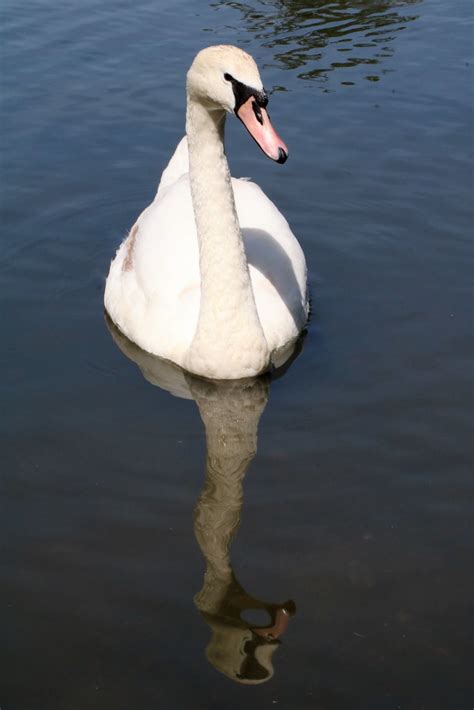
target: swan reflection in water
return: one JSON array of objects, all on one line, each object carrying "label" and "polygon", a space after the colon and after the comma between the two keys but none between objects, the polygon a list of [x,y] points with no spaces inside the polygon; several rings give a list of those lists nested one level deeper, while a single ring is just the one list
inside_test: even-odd
[{"label": "swan reflection in water", "polygon": [[[174,365],[143,351],[125,337],[106,315],[107,326],[115,342],[123,353],[139,367],[146,380],[176,396],[196,401],[205,428],[207,449],[205,483],[196,505],[194,517],[194,529],[197,540],[206,562],[203,586],[194,599],[196,606],[211,629],[212,635],[206,650],[207,659],[216,669],[235,681],[244,684],[258,684],[270,679],[274,673],[272,656],[281,643],[280,638],[296,610],[292,599],[280,604],[263,601],[247,593],[236,578],[230,561],[229,548],[239,526],[243,501],[243,481],[247,470],[256,453],[258,425],[268,399],[270,376],[234,381],[210,381],[193,376]],[[284,354],[272,378],[282,375],[301,350],[301,340]],[[265,625],[255,625],[244,618],[245,613],[265,612],[269,623]]]}]

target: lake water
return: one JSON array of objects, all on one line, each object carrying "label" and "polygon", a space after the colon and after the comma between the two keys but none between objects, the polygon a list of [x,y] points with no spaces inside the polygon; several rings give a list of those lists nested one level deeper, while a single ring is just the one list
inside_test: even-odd
[{"label": "lake water", "polygon": [[[472,7],[470,0],[360,1],[253,0],[249,2],[46,0],[3,2],[1,315],[2,487],[0,586],[1,613],[0,704],[2,710],[286,709],[291,710],[471,710],[473,563],[472,394]],[[252,176],[287,216],[307,255],[314,312],[299,358],[275,381],[218,387],[183,377],[180,385],[195,402],[152,385],[155,364],[109,330],[103,314],[103,288],[111,256],[136,217],[153,196],[160,174],[184,131],[184,75],[198,48],[220,42],[238,44],[254,55],[269,91],[272,120],[291,151],[283,168],[265,159],[235,119],[228,122],[227,145],[232,174]]]}]

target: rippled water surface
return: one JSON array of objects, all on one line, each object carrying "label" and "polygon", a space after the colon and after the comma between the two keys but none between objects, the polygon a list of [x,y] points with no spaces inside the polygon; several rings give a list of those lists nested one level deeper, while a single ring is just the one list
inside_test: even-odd
[{"label": "rippled water surface", "polygon": [[[253,0],[249,2],[46,0],[4,0],[2,16],[2,225],[0,268],[2,328],[2,503],[0,707],[4,710],[104,710],[284,708],[291,710],[459,710],[472,708],[470,656],[473,576],[471,441],[472,385],[472,7],[469,0],[357,1]],[[229,119],[226,144],[233,175],[251,175],[287,216],[307,255],[314,311],[302,351],[281,378],[219,387],[166,370],[128,343],[104,321],[102,297],[109,262],[124,234],[153,196],[160,174],[184,130],[184,75],[197,49],[218,42],[238,44],[254,55],[270,93],[271,118],[291,149],[284,168],[265,160],[235,120]]]}]

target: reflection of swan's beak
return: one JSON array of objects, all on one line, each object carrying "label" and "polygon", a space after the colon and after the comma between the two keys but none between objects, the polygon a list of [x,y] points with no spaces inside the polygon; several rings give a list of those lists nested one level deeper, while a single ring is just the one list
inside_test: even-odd
[{"label": "reflection of swan's beak", "polygon": [[269,641],[274,639],[278,639],[286,630],[290,617],[295,614],[295,606],[293,601],[290,600],[281,607],[276,610],[274,617],[274,622],[272,626],[262,627],[252,627],[251,630],[256,634],[264,638]]},{"label": "reflection of swan's beak", "polygon": [[288,149],[286,145],[275,131],[271,123],[266,109],[261,106],[259,106],[254,96],[249,96],[251,97],[239,107],[236,113],[251,135],[266,155],[277,162],[282,164],[287,160],[288,154]]}]

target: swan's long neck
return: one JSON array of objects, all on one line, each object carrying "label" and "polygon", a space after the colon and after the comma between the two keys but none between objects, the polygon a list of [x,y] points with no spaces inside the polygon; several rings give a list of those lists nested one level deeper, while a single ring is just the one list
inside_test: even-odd
[{"label": "swan's long neck", "polygon": [[269,363],[269,352],[257,311],[243,242],[237,215],[229,170],[224,150],[225,111],[209,110],[196,100],[188,97],[186,130],[188,141],[191,191],[199,244],[201,283],[201,298],[198,325],[187,357],[187,366],[191,371],[204,376],[222,379],[232,379],[254,375],[266,369]]}]

